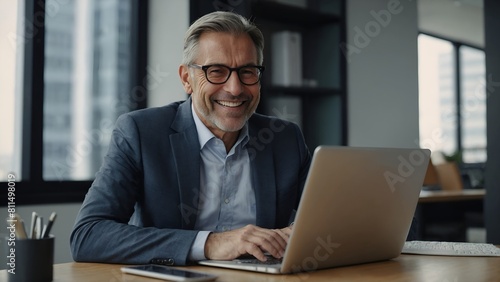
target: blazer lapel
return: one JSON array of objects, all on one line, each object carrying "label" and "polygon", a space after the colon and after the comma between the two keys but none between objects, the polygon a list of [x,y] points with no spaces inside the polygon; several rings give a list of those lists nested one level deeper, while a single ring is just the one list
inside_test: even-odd
[{"label": "blazer lapel", "polygon": [[[252,126],[251,119],[249,121],[249,134],[250,140],[256,140],[256,142],[250,142],[248,147],[251,166],[251,171],[256,200],[256,224],[261,227],[268,228],[274,228],[276,221],[276,187],[274,171],[274,161],[271,146],[266,146],[258,141],[258,132],[259,128]],[[249,145],[251,144],[255,144],[255,146]]]},{"label": "blazer lapel", "polygon": [[200,149],[196,127],[192,117],[191,103],[191,98],[180,105],[174,122],[172,124],[172,128],[178,132],[169,136],[176,165],[180,196],[180,202],[179,206],[182,216],[182,227],[186,229],[193,229],[195,224],[198,206],[200,177],[199,171],[200,165]]}]

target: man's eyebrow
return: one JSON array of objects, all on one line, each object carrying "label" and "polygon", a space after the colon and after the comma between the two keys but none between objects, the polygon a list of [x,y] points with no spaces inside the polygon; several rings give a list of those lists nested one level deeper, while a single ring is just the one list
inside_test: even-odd
[{"label": "man's eyebrow", "polygon": [[[259,64],[251,62],[252,63],[248,63],[235,66],[236,68],[240,67],[255,66],[259,66]],[[209,65],[215,65],[224,66],[228,67],[233,68],[233,67],[226,64],[220,63],[206,63],[208,64],[203,64],[204,66]]]}]

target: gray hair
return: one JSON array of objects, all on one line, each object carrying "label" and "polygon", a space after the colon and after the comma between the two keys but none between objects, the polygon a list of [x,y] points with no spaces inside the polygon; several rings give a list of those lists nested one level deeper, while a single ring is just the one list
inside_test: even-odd
[{"label": "gray hair", "polygon": [[186,33],[184,41],[183,59],[182,63],[187,65],[188,64],[193,63],[198,50],[199,39],[202,33],[207,32],[225,32],[235,35],[248,34],[252,40],[257,50],[257,62],[260,66],[263,62],[264,37],[262,33],[254,24],[244,17],[233,12],[216,11],[205,15],[198,19],[191,25]]}]

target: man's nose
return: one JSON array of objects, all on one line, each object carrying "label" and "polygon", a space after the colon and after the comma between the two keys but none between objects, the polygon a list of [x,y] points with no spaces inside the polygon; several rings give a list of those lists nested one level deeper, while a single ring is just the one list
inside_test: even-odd
[{"label": "man's nose", "polygon": [[237,71],[232,71],[230,76],[229,78],[224,85],[224,90],[231,94],[236,96],[241,94],[243,90],[243,85],[239,79]]}]

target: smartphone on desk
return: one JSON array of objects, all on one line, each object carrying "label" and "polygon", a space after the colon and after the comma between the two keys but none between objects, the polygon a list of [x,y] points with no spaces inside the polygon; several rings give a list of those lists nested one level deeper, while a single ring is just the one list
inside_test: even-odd
[{"label": "smartphone on desk", "polygon": [[166,280],[173,281],[183,281],[187,282],[202,281],[211,281],[215,280],[218,276],[212,274],[189,270],[185,270],[177,268],[150,264],[152,265],[142,265],[121,267],[121,271],[125,273],[143,276]]}]

